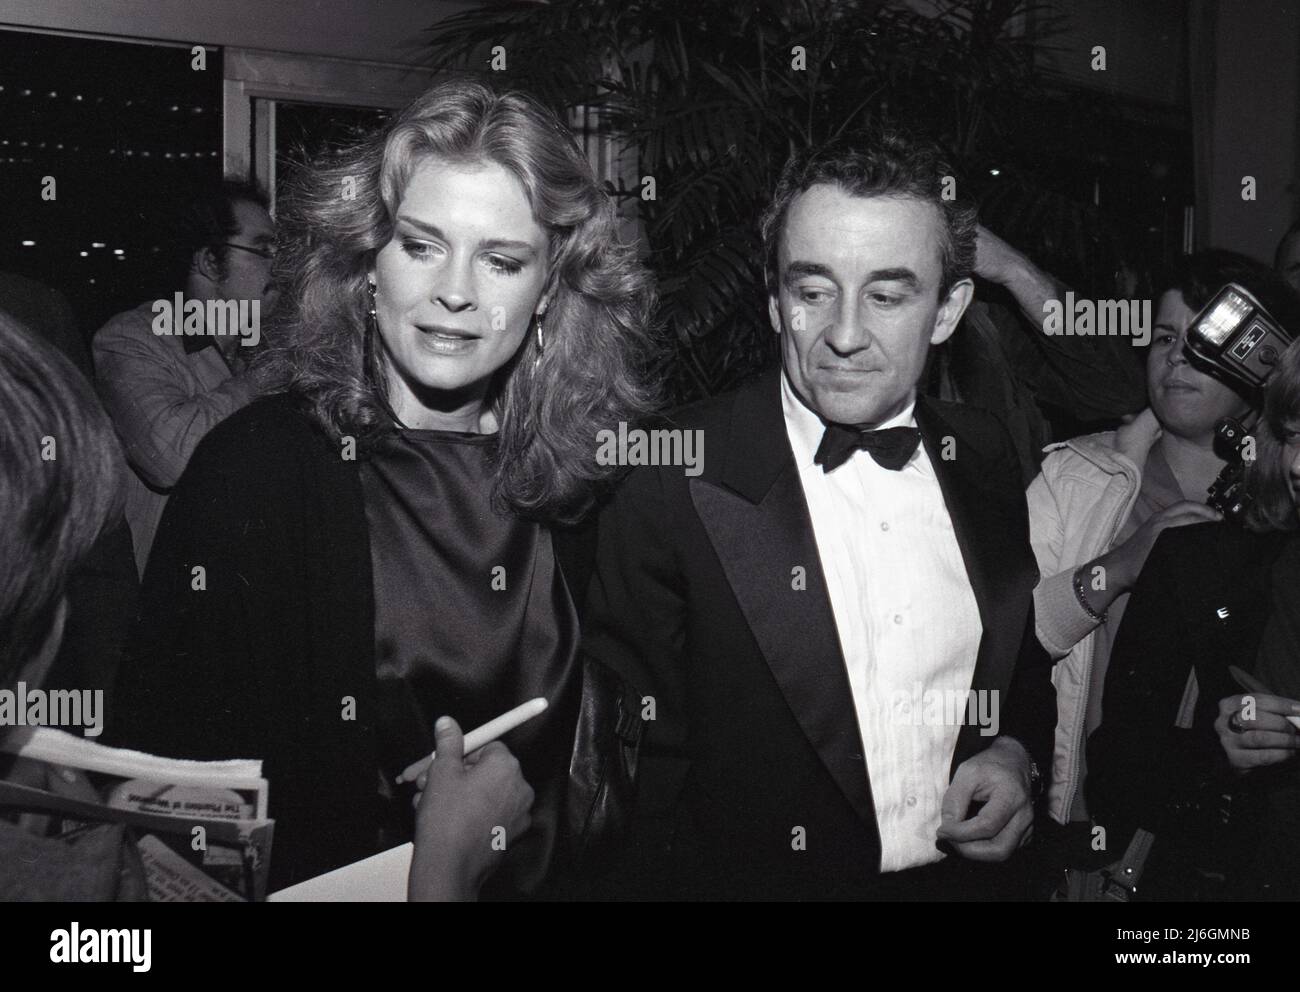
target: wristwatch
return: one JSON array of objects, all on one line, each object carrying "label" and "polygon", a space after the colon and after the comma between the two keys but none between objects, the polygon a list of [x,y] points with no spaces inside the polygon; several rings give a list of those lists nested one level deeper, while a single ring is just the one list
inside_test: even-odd
[{"label": "wristwatch", "polygon": [[1043,794],[1045,787],[1044,779],[1036,762],[1023,742],[1013,737],[1006,738],[1015,741],[1023,750],[1029,763],[1029,770],[1031,801],[1035,801]]},{"label": "wristwatch", "polygon": [[1044,790],[1044,782],[1043,777],[1035,761],[1031,756],[1029,760],[1030,768],[1030,782],[1031,800],[1036,801],[1042,794]]}]

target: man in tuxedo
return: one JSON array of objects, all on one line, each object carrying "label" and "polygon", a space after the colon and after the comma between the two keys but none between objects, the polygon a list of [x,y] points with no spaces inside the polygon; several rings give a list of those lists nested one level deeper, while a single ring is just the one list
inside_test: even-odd
[{"label": "man in tuxedo", "polygon": [[584,640],[588,678],[573,769],[572,824],[591,852],[602,846],[614,856],[601,896],[685,898],[986,898],[1019,894],[1005,864],[1030,837],[1039,771],[1049,758],[1055,713],[1049,663],[1033,635],[1032,592],[1037,578],[1015,450],[1003,425],[984,411],[917,397],[928,348],[950,336],[972,296],[975,210],[943,196],[948,170],[936,148],[884,133],[860,149],[841,143],[789,161],[764,219],[770,319],[780,341],[781,367],[737,390],[676,413],[670,427],[704,432],[703,473],[663,465],[633,470],[602,516]]}]

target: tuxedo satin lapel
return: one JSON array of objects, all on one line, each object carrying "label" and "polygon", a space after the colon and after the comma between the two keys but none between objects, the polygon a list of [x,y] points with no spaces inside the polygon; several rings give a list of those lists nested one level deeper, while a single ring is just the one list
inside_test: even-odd
[{"label": "tuxedo satin lapel", "polygon": [[[772,673],[803,732],[859,816],[874,825],[874,810],[853,700],[810,519],[780,411],[779,380],[767,377],[737,399],[722,479],[690,479],[690,496],[745,618]],[[798,582],[796,569],[802,569],[803,582]]]},{"label": "tuxedo satin lapel", "polygon": [[[1027,547],[1027,528],[1017,474],[1006,483],[986,477],[992,463],[997,465],[1001,452],[982,450],[978,441],[920,397],[915,411],[923,442],[936,472],[978,608],[983,630],[972,680],[972,689],[996,691],[1001,709],[1019,654],[1037,573]],[[988,743],[973,723],[961,729],[954,757],[953,768]]]}]

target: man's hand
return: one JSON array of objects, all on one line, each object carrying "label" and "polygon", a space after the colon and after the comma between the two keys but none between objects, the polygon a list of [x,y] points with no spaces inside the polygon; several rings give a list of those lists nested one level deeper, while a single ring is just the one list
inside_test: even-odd
[{"label": "man's hand", "polygon": [[[1030,839],[1033,822],[1029,754],[1019,742],[1011,738],[999,737],[991,746],[960,765],[943,798],[938,839],[948,841],[962,857],[977,861],[1005,861]],[[975,817],[966,818],[971,802],[983,802],[984,806]]]},{"label": "man's hand", "polygon": [[1284,697],[1257,693],[1223,698],[1219,704],[1219,715],[1214,725],[1230,765],[1239,772],[1294,759],[1300,746],[1300,736],[1286,717],[1300,715],[1300,702]]},{"label": "man's hand", "polygon": [[413,859],[408,881],[408,896],[411,901],[461,901],[475,899],[483,882],[499,865],[505,854],[493,847],[494,830],[504,828],[506,842],[512,843],[529,829],[534,792],[521,775],[518,762],[503,743],[493,741],[464,758],[462,731],[453,719],[444,716],[435,726],[436,756],[426,774],[425,785],[417,808]]}]

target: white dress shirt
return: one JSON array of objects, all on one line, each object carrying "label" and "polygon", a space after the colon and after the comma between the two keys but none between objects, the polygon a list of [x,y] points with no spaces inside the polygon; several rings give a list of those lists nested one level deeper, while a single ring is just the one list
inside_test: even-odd
[{"label": "white dress shirt", "polygon": [[[938,700],[967,699],[983,627],[933,465],[922,444],[901,471],[882,469],[866,451],[855,451],[846,463],[828,473],[813,461],[825,429],[824,421],[802,403],[783,374],[782,399],[785,423],[810,514],[856,709],[882,846],[880,871],[896,871],[941,860],[943,856],[934,846],[963,708],[938,705]],[[904,411],[879,427],[915,426],[914,397]]]}]

